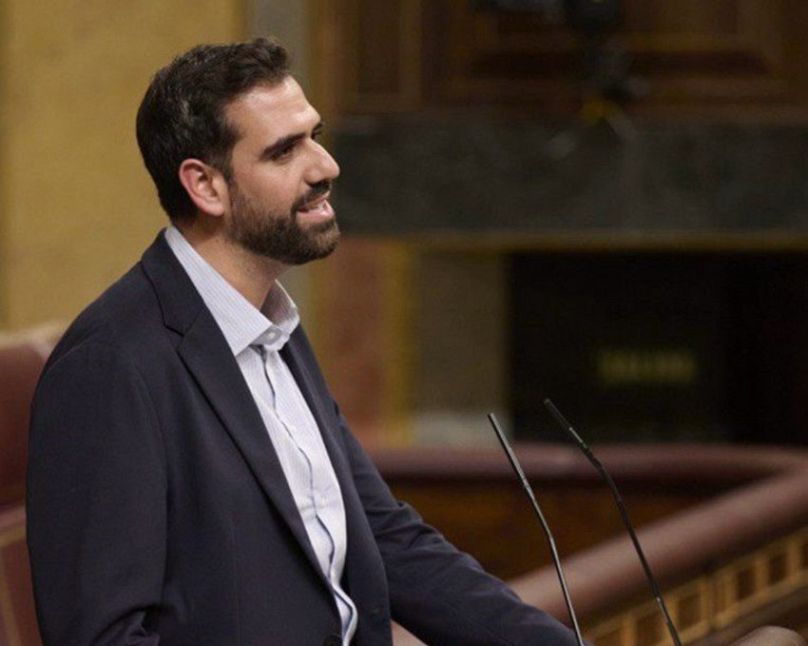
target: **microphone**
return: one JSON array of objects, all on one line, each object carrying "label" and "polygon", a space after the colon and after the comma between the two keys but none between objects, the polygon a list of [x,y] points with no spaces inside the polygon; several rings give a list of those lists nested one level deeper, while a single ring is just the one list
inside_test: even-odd
[{"label": "microphone", "polygon": [[574,630],[578,646],[584,646],[579,626],[562,570],[553,535],[537,501],[534,493],[517,458],[499,425],[493,413],[489,413],[487,416],[494,430],[507,457],[532,505],[535,512],[538,517],[548,541],[554,566],[556,570],[569,616]]},{"label": "microphone", "polygon": [[642,549],[635,531],[629,518],[628,513],[617,487],[612,478],[584,441],[573,427],[561,413],[548,397],[543,403],[546,408],[565,431],[574,441],[590,462],[597,470],[609,487],[619,511],[624,525],[629,534],[635,550],[639,558],[655,599],[664,617],[669,632],[675,646],[682,646],[680,638],[671,618],[653,574]]}]

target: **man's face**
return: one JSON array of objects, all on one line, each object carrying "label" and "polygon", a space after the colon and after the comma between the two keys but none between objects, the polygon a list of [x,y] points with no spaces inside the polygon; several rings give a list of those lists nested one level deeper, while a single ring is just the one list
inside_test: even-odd
[{"label": "man's face", "polygon": [[339,174],[339,168],[335,161],[316,140],[321,130],[320,116],[306,99],[301,88],[293,78],[287,77],[275,86],[263,85],[256,87],[227,106],[225,115],[240,136],[231,154],[230,206],[226,224],[227,235],[235,242],[252,252],[290,265],[299,264],[328,255],[334,250],[340,236],[334,212],[328,200],[331,183]]}]

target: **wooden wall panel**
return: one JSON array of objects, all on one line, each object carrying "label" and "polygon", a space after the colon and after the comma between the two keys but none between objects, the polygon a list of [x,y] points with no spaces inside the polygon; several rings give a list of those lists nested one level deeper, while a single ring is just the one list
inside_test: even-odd
[{"label": "wooden wall panel", "polygon": [[421,28],[421,0],[392,0],[382,3],[372,0],[328,0],[340,6],[340,23],[343,70],[339,70],[335,77],[341,77],[345,82],[338,107],[343,112],[393,112],[418,107],[421,80],[420,75],[422,37]]},{"label": "wooden wall panel", "polygon": [[572,106],[575,98],[575,84],[570,81],[575,77],[576,39],[565,28],[552,25],[538,15],[471,11],[467,3],[440,0],[432,5],[426,33],[431,42],[430,78],[425,98],[427,102],[463,104],[474,103],[491,104],[524,102]]},{"label": "wooden wall panel", "polygon": [[[467,0],[394,0],[383,5],[366,0],[319,0],[339,8],[339,27],[345,52],[341,109],[342,113],[380,113],[434,107],[506,106],[527,108],[533,113],[572,113],[581,106],[581,38],[568,27],[539,14],[478,10]],[[624,0],[624,21],[614,38],[632,55],[632,73],[647,81],[648,94],[634,103],[636,110],[657,113],[685,110],[703,112],[745,107],[808,114],[808,82],[804,70],[808,49],[803,35],[808,27],[808,8],[798,0],[679,0]]]}]

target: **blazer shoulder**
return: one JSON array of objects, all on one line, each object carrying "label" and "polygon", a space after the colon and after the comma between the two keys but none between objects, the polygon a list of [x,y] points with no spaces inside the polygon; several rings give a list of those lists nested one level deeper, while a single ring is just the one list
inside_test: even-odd
[{"label": "blazer shoulder", "polygon": [[91,345],[107,346],[116,352],[134,359],[153,350],[160,340],[165,338],[165,328],[162,323],[161,310],[155,293],[143,270],[141,263],[138,263],[83,310],[70,325],[52,352],[45,366],[44,373],[69,353],[80,347]]}]

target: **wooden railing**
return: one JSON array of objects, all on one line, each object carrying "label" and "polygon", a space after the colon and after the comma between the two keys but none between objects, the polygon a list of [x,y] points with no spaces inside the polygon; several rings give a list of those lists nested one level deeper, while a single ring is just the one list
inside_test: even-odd
[{"label": "wooden railing", "polygon": [[[680,492],[679,502],[693,500],[670,515],[645,524],[639,533],[644,550],[665,591],[667,603],[686,644],[728,644],[758,626],[775,622],[804,631],[808,622],[808,453],[803,451],[734,447],[624,447],[604,447],[598,451],[631,503],[643,486],[664,494],[668,502]],[[617,515],[575,453],[559,446],[525,446],[518,449],[541,502],[548,500],[554,516],[550,523],[563,536],[578,532],[597,535],[595,543],[563,561],[574,604],[587,638],[597,646],[653,646],[671,643],[632,546],[622,531],[603,541],[601,535],[612,532],[597,525],[603,518]],[[444,519],[430,509],[428,491],[437,487],[453,491],[457,508],[468,509],[463,493],[480,477],[492,491],[500,487],[521,496],[504,482],[512,477],[498,453],[423,454],[415,451],[377,455],[378,462],[397,493],[416,494],[425,517],[443,530]],[[565,621],[566,612],[554,569],[547,565],[510,580],[522,598]],[[574,526],[570,527],[555,498],[565,499],[565,486],[587,485],[597,508],[607,503],[609,512],[566,508]],[[473,525],[475,516],[483,518],[488,529],[499,534],[495,546],[522,532],[508,525],[527,523],[539,535],[525,502],[519,501],[527,511],[505,519],[501,527],[492,527],[478,504],[462,531]],[[421,643],[397,628],[395,646]],[[460,534],[460,546],[474,553],[475,547]],[[447,527],[448,533],[458,536],[458,527]],[[587,526],[578,524],[588,514],[591,520]],[[510,548],[499,553],[514,554]]]},{"label": "wooden railing", "polygon": [[[760,623],[783,622],[791,604],[808,610],[808,470],[801,470],[740,489],[643,529],[639,535],[648,559],[665,588],[665,598],[685,643],[694,643],[710,635],[720,634],[716,643],[727,643]],[[629,540],[620,537],[567,560],[565,570],[577,609],[586,628],[587,637],[598,645],[650,646],[669,643],[658,609],[647,593],[646,582]],[[557,589],[555,573],[546,568],[513,581],[517,593],[528,602],[563,617],[565,610]]]}]

